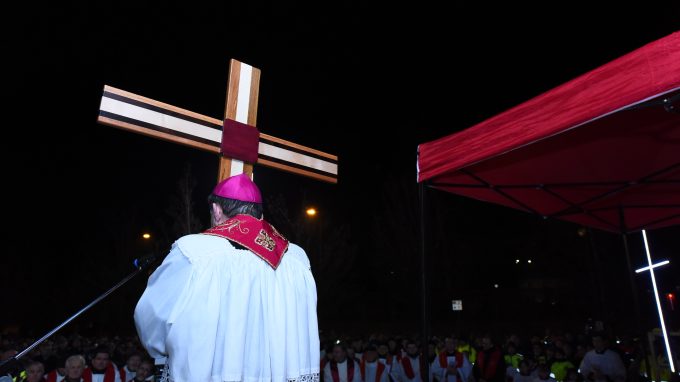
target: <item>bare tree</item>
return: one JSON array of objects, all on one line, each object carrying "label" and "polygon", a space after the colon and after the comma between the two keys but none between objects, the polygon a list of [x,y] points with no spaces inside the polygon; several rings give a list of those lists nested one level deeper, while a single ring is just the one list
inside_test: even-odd
[{"label": "bare tree", "polygon": [[279,195],[274,197],[267,198],[265,205],[267,218],[278,230],[292,242],[301,246],[306,252],[309,258],[316,281],[320,307],[324,305],[322,310],[331,317],[339,317],[342,313],[342,306],[346,306],[352,299],[356,299],[358,291],[350,290],[348,286],[357,257],[357,248],[352,239],[349,227],[345,224],[339,224],[331,219],[320,219],[307,217],[304,211],[305,201],[304,199],[294,213],[290,211],[283,196]]},{"label": "bare tree", "polygon": [[172,221],[172,232],[169,233],[174,238],[198,232],[203,227],[198,216],[194,201],[194,190],[196,186],[196,181],[193,176],[191,166],[187,163],[177,184],[176,194],[171,197],[170,205],[167,212]]}]

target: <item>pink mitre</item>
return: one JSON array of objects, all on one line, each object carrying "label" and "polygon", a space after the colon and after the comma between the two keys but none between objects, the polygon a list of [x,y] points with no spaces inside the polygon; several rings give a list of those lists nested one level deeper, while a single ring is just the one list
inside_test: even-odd
[{"label": "pink mitre", "polygon": [[247,174],[243,173],[228,178],[217,184],[213,191],[214,195],[226,198],[248,202],[262,204],[261,192]]}]

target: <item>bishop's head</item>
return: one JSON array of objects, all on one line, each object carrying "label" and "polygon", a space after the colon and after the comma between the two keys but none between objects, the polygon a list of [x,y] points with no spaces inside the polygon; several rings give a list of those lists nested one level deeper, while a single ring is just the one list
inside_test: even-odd
[{"label": "bishop's head", "polygon": [[210,204],[211,222],[213,226],[220,224],[232,217],[239,214],[243,214],[252,216],[258,219],[262,219],[262,197],[259,189],[247,174],[239,174],[228,178],[218,183],[209,197],[208,200]]}]

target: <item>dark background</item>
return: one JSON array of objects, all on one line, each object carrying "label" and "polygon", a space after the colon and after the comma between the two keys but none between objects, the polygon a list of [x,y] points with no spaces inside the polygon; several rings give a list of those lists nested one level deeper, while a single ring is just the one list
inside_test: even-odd
[{"label": "dark background", "polygon": [[[0,287],[3,292],[0,325],[34,334],[55,325],[133,270],[131,260],[150,251],[165,252],[182,230],[176,226],[178,185],[183,177],[195,186],[191,196],[203,229],[208,222],[205,198],[215,183],[218,159],[213,155],[96,124],[101,89],[106,84],[216,118],[223,116],[229,58],[235,58],[262,69],[258,121],[260,131],[340,156],[340,184],[331,185],[259,167],[255,178],[267,198],[267,213],[283,233],[304,246],[312,261],[319,290],[319,314],[323,330],[415,332],[418,328],[419,288],[415,155],[417,144],[464,129],[628,52],[680,29],[680,4],[674,1],[621,3],[549,2],[542,4],[472,2],[210,2],[74,1],[24,4],[7,14],[3,29],[5,72],[4,116],[2,145],[4,221]],[[544,220],[524,213],[432,191],[432,312],[436,330],[464,332],[483,329],[526,331],[571,326],[581,329],[590,316],[622,330],[634,330],[631,290],[619,237],[601,232],[590,233],[571,223]],[[144,287],[146,277],[138,277],[67,329],[88,332],[132,332],[132,310]],[[679,228],[669,228],[650,233],[655,259],[671,259],[671,264],[657,271],[662,292],[678,292]],[[635,276],[647,328],[657,324],[648,276]],[[645,263],[639,235],[631,235],[633,266]],[[459,316],[450,311],[451,300],[463,298],[465,310]],[[303,215],[306,206],[318,207],[319,215],[311,221]],[[664,307],[677,330],[679,314]],[[145,231],[153,235],[148,242],[140,237]]]}]

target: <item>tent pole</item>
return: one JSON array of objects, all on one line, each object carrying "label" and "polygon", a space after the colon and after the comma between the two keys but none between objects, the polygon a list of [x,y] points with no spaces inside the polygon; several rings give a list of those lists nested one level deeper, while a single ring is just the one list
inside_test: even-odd
[{"label": "tent pole", "polygon": [[420,182],[419,187],[420,231],[420,265],[421,275],[420,279],[421,287],[421,327],[422,345],[421,343],[422,352],[421,356],[426,360],[422,364],[425,370],[421,370],[421,376],[423,381],[427,381],[429,377],[429,361],[428,346],[430,335],[429,289],[428,274],[427,242],[427,216],[428,206],[426,197],[427,189],[425,182]]},{"label": "tent pole", "polygon": [[627,233],[623,232],[622,231],[621,236],[623,244],[629,276],[629,282],[631,286],[632,295],[633,299],[633,305],[635,312],[636,322],[641,323],[641,313],[639,301],[639,297],[637,291],[634,278],[633,270],[630,258],[630,252],[627,237]]},{"label": "tent pole", "polygon": [[631,288],[633,303],[635,313],[637,330],[641,337],[640,344],[643,358],[648,379],[652,381],[651,366],[647,354],[648,354],[646,344],[647,333],[642,318],[641,310],[638,293],[635,281],[635,277],[631,259],[630,251],[628,243],[627,228],[625,221],[624,209],[620,205],[619,211],[621,235],[629,277],[629,281]]},{"label": "tent pole", "polygon": [[619,208],[620,221],[621,235],[629,278],[629,282],[631,287],[632,297],[635,317],[639,327],[643,327],[641,320],[641,312],[640,307],[639,298],[635,281],[635,277],[632,265],[627,233],[627,228],[625,222],[624,212],[622,207]]}]

